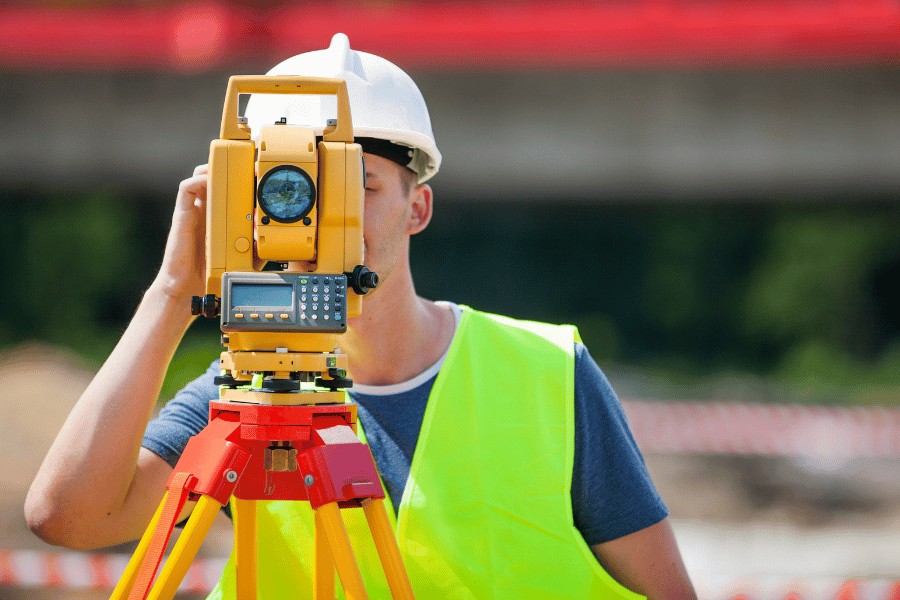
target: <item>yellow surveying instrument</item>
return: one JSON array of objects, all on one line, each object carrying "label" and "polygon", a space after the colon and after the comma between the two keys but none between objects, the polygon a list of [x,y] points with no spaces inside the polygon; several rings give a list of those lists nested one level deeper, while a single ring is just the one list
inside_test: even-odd
[{"label": "yellow surveying instrument", "polygon": [[[363,296],[378,283],[377,275],[364,266],[362,224],[365,173],[362,150],[354,141],[347,88],[344,80],[285,76],[235,76],[228,81],[220,137],[211,143],[206,228],[206,295],[193,297],[192,312],[221,320],[222,346],[219,400],[210,403],[210,423],[188,443],[167,484],[167,492],[112,595],[113,600],[172,599],[220,508],[233,498],[235,513],[235,554],[238,599],[257,599],[256,500],[288,500],[309,502],[315,514],[315,600],[334,598],[336,569],[347,598],[368,598],[339,509],[362,507],[394,598],[414,597],[383,502],[384,492],[370,451],[356,436],[356,405],[346,401],[348,357],[339,350],[338,340],[350,317],[361,314]],[[247,122],[237,115],[240,93],[335,95],[338,118],[329,122],[319,140],[314,129],[278,123],[262,128],[258,141],[252,140]],[[169,557],[153,582],[180,511],[187,501],[198,501]]]}]

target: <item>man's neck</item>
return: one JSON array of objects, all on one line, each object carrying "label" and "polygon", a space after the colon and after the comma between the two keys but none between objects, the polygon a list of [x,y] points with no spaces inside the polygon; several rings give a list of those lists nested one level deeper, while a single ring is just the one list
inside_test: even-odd
[{"label": "man's neck", "polygon": [[455,328],[455,321],[451,310],[416,295],[411,278],[397,273],[398,277],[393,277],[363,301],[363,314],[351,319],[347,333],[340,339],[341,349],[349,355],[350,377],[359,383],[370,385],[389,385],[406,381],[424,371],[438,360],[450,344]]}]

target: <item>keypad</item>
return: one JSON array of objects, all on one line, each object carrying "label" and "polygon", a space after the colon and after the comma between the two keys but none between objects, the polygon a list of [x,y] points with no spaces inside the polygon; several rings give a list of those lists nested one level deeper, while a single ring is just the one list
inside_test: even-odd
[{"label": "keypad", "polygon": [[346,330],[346,303],[347,283],[346,276],[342,274],[327,275],[279,274],[226,274],[222,281],[235,281],[235,285],[262,286],[269,283],[282,286],[288,284],[292,286],[293,305],[273,306],[274,302],[270,303],[233,305],[227,297],[229,309],[223,311],[223,331],[340,332]]},{"label": "keypad", "polygon": [[301,280],[300,285],[299,310],[300,324],[313,328],[331,329],[346,322],[346,304],[343,300],[346,292],[346,277],[342,275],[319,275],[307,278],[305,283]]}]

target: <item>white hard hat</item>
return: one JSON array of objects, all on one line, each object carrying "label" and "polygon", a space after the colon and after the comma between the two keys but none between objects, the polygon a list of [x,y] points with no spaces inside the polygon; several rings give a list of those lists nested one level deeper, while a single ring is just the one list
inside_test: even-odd
[{"label": "white hard hat", "polygon": [[[273,67],[267,74],[340,78],[346,81],[350,103],[355,137],[383,140],[409,148],[409,163],[405,165],[417,173],[419,183],[426,181],[436,174],[441,162],[441,154],[437,149],[426,104],[417,86],[405,72],[392,63],[380,57],[351,49],[347,35],[340,33],[334,35],[328,49],[304,53],[290,58]],[[263,95],[255,94],[250,97],[245,113],[254,138],[258,137],[262,127],[286,118],[286,123],[311,127],[320,133],[328,119],[336,118],[336,99],[332,96],[300,95]]]}]

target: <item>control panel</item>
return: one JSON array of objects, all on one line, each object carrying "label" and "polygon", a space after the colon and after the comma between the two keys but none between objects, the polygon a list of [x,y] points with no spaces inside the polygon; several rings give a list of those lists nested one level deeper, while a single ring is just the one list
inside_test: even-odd
[{"label": "control panel", "polygon": [[306,274],[271,272],[253,273],[224,273],[222,280],[221,322],[223,331],[319,332],[340,333],[346,331],[347,295],[347,277],[343,274]]}]

